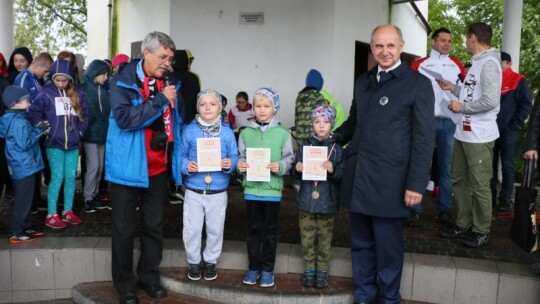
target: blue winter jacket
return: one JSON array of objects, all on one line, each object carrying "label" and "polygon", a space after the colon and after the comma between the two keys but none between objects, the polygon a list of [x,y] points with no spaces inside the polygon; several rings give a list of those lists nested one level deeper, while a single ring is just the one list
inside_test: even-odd
[{"label": "blue winter jacket", "polygon": [[0,118],[0,137],[5,138],[6,142],[5,152],[8,164],[10,175],[13,180],[17,180],[25,178],[43,169],[44,165],[41,154],[39,144],[39,139],[44,132],[44,128],[33,127],[28,119],[26,111],[22,110],[7,110],[7,113]]},{"label": "blue winter jacket", "polygon": [[[60,95],[59,89],[52,82],[42,88],[36,98],[32,103],[28,112],[28,116],[33,125],[37,125],[40,121],[49,121],[50,125],[50,130],[44,141],[45,148],[57,148],[65,150],[78,149],[83,135],[88,126],[88,117],[85,97],[78,87],[76,89],[78,94],[84,121],[79,120],[78,116],[74,114],[69,115],[57,115],[57,103],[66,100],[66,93],[62,93],[63,99],[56,100]],[[51,66],[49,74],[52,76],[56,74],[67,74],[74,80],[75,74],[69,65],[69,61],[63,60],[54,61]]]},{"label": "blue winter jacket", "polygon": [[[158,118],[162,117],[163,112],[170,102],[162,93],[158,93],[152,98],[148,98],[145,103],[137,85],[136,77],[145,77],[142,68],[142,60],[132,60],[122,71],[113,78],[110,84],[110,98],[111,114],[109,118],[109,127],[107,135],[105,165],[105,179],[111,182],[128,186],[148,188],[149,184],[148,168],[145,143],[144,129],[149,126]],[[174,152],[172,158],[172,173],[177,185],[181,185],[182,180],[181,173],[181,135],[182,121],[176,106],[172,111],[173,126]],[[180,87],[180,83],[176,83],[177,92]]]},{"label": "blue winter jacket", "polygon": [[[204,190],[226,190],[229,185],[229,180],[230,174],[236,170],[236,166],[238,159],[238,150],[235,137],[233,132],[226,124],[222,124],[221,131],[219,135],[221,146],[221,159],[228,158],[231,160],[231,169],[213,172],[206,172],[188,173],[187,168],[189,161],[193,161],[197,162],[197,138],[204,138],[205,135],[194,119],[190,124],[185,127],[182,133],[182,172],[185,177],[184,183],[187,189]],[[209,186],[205,181],[207,175],[211,175],[212,181]],[[210,137],[207,133],[205,137]]]}]

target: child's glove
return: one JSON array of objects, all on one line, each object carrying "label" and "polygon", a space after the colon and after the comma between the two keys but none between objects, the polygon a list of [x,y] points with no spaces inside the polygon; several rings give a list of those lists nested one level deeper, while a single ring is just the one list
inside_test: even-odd
[{"label": "child's glove", "polygon": [[41,121],[35,126],[42,129],[43,130],[47,129],[48,127],[49,129],[50,123],[47,121]]}]

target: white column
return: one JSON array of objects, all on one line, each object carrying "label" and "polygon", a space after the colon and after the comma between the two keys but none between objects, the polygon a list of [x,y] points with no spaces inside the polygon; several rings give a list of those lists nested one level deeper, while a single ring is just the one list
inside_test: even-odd
[{"label": "white column", "polygon": [[521,31],[523,4],[523,0],[505,0],[504,8],[503,23],[502,51],[504,51],[510,54],[512,58],[512,67],[514,71],[519,71],[520,53]]},{"label": "white column", "polygon": [[13,4],[13,0],[2,0],[0,3],[0,52],[2,52],[6,58],[7,62],[14,48],[14,31]]},{"label": "white column", "polygon": [[110,22],[111,12],[109,4],[113,1],[107,0],[93,0],[87,2],[87,63],[89,63],[95,59],[102,59],[109,58],[110,42],[110,29],[111,25]]}]

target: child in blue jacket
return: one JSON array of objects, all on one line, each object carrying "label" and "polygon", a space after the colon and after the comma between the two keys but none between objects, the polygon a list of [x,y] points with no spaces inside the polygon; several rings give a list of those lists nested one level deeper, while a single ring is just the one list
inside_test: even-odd
[{"label": "child in blue jacket", "polygon": [[15,196],[11,219],[11,228],[9,242],[11,244],[23,243],[33,241],[38,237],[45,235],[42,230],[29,226],[29,221],[31,208],[33,197],[34,184],[36,180],[36,174],[41,171],[44,167],[39,145],[39,139],[43,134],[49,123],[45,121],[39,122],[35,128],[28,119],[26,110],[30,107],[29,98],[29,93],[26,89],[15,86],[8,86],[3,93],[3,101],[7,109],[5,114],[0,119],[0,137],[6,138],[6,148],[5,150],[9,171],[13,184]]},{"label": "child in blue jacket", "polygon": [[[188,278],[192,280],[199,280],[201,276],[201,242],[203,223],[205,223],[206,233],[206,245],[202,254],[204,270],[203,275],[205,280],[213,280],[217,278],[216,266],[222,250],[225,214],[228,199],[227,194],[227,189],[229,185],[230,174],[235,171],[238,158],[238,149],[233,131],[221,121],[222,99],[221,94],[213,90],[207,90],[200,91],[197,97],[197,107],[198,113],[195,118],[182,132],[182,172],[186,189],[183,210],[183,239],[189,266]],[[199,166],[197,140],[203,138],[219,138],[220,146],[221,171],[203,172],[199,171]]]}]

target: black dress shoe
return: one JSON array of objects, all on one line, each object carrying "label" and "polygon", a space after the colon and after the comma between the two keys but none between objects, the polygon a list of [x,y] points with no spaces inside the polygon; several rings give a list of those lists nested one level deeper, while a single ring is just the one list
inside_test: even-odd
[{"label": "black dress shoe", "polygon": [[162,298],[166,296],[167,294],[167,290],[162,286],[159,283],[151,286],[144,285],[140,283],[139,284],[139,288],[144,290],[150,297],[155,298]]},{"label": "black dress shoe", "polygon": [[119,303],[122,304],[138,304],[139,302],[137,297],[135,293],[133,292],[126,292],[121,294],[120,293]]}]

